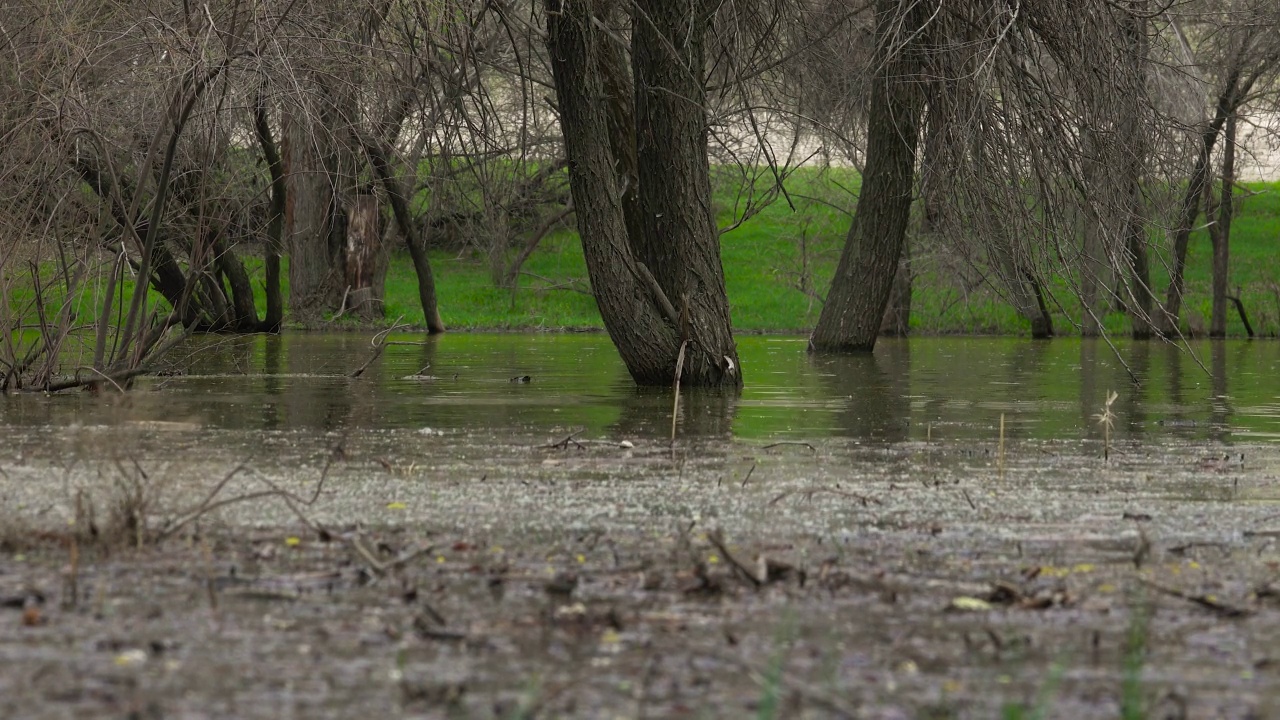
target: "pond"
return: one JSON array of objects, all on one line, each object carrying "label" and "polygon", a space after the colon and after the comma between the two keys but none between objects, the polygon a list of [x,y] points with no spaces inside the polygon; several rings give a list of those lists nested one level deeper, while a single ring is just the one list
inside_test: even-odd
[{"label": "pond", "polygon": [[[842,438],[873,442],[994,439],[1004,415],[1006,438],[1064,440],[1102,437],[1097,419],[1109,391],[1117,392],[1115,436],[1121,439],[1187,439],[1260,442],[1280,440],[1280,345],[1272,342],[1193,342],[1186,346],[1118,341],[1118,355],[1102,341],[1069,339],[1040,342],[1019,339],[933,338],[881,341],[871,356],[816,357],[806,354],[804,337],[747,335],[738,341],[747,384],[740,396],[685,392],[678,431],[682,437],[787,438]],[[195,427],[240,431],[410,429],[531,433],[581,430],[588,436],[659,438],[671,434],[671,392],[636,389],[604,334],[451,334],[416,344],[392,345],[357,378],[347,377],[372,356],[367,335],[290,333],[283,336],[201,337],[166,358],[163,376],[144,378],[126,399],[110,393],[17,397],[0,404],[0,424],[25,427],[138,423],[183,423]],[[414,344],[423,338],[405,335],[393,339]]]}]

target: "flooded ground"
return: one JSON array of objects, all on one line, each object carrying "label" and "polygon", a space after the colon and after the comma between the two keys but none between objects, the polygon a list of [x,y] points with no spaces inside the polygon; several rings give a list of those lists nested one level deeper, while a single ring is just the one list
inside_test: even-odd
[{"label": "flooded ground", "polygon": [[[634,391],[603,336],[452,336],[425,346],[393,346],[358,378],[346,377],[370,357],[365,337],[303,336],[230,340],[175,355],[165,377],[149,378],[131,393],[0,399],[0,691],[15,717],[633,717],[1274,717],[1280,715],[1280,483],[1280,348],[1267,342],[1193,346],[1195,357],[1152,344],[1121,347],[1124,362],[1145,381],[1136,389],[1109,349],[1073,341],[927,340],[883,345],[873,358],[809,359],[798,339],[747,338],[741,351],[750,386],[740,397],[690,395],[670,445],[671,395]],[[1111,447],[1097,417],[1113,388]]]}]

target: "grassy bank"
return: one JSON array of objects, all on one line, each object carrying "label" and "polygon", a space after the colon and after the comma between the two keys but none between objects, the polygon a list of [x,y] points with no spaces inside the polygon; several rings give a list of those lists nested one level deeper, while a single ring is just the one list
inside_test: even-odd
[{"label": "grassy bank", "polygon": [[[788,181],[790,203],[779,200],[722,236],[722,256],[734,323],[739,332],[805,332],[814,326],[848,229],[849,215],[839,208],[853,208],[859,180],[852,171],[801,170]],[[525,264],[515,292],[494,286],[489,261],[482,253],[432,253],[442,317],[450,329],[596,329],[602,324],[590,292],[585,264],[575,230],[562,228],[549,234]],[[989,283],[965,282],[953,256],[921,246],[912,251],[915,273],[911,326],[916,334],[1025,334],[1025,324]],[[1280,335],[1280,183],[1250,183],[1232,227],[1231,291],[1237,287],[1258,335]],[[1193,235],[1189,250],[1184,321],[1191,329],[1207,327],[1210,308],[1210,241],[1203,229]],[[407,255],[395,253],[386,281],[386,316],[422,325],[415,275]],[[1080,312],[1065,282],[1054,286],[1054,320],[1060,334],[1072,334]],[[9,292],[12,308],[30,307],[31,290],[24,271],[13,267]],[[731,225],[742,203],[722,190],[715,196],[719,224]],[[1168,257],[1160,251],[1152,255],[1153,284],[1161,294],[1167,283]],[[1126,333],[1129,323],[1121,312],[1112,312],[1103,317],[1107,329],[1115,333]],[[81,303],[79,317],[94,317],[97,305],[92,292]],[[260,312],[265,309],[260,268],[252,267]],[[1229,334],[1244,335],[1244,327],[1233,309],[1229,314]],[[60,302],[56,290],[48,294],[47,309]]]},{"label": "grassy bank", "polygon": [[[748,332],[805,332],[815,324],[848,228],[849,217],[826,202],[852,207],[857,178],[837,178],[847,191],[833,190],[834,183],[811,174],[797,177],[791,194],[795,210],[780,200],[722,237],[722,255],[735,329]],[[454,329],[598,328],[602,326],[593,301],[586,293],[587,274],[576,232],[562,230],[549,236],[527,263],[517,293],[494,288],[484,259],[437,253],[434,259],[444,322]],[[1253,194],[1242,200],[1232,227],[1231,286],[1239,290],[1256,333],[1273,337],[1280,332],[1280,183],[1255,183],[1247,186]],[[991,286],[966,287],[956,279],[952,259],[929,254],[927,250],[914,258],[917,276],[913,291],[912,330],[922,334],[1026,334],[1025,323]],[[1211,249],[1207,231],[1194,232],[1189,247],[1184,319],[1192,327],[1207,327],[1210,310]],[[387,315],[421,323],[412,269],[406,257],[397,257],[387,280]],[[1080,312],[1065,282],[1053,288],[1060,307],[1054,311],[1055,325],[1061,334],[1073,334]],[[1168,281],[1169,257],[1152,254],[1152,281],[1161,298]],[[1128,321],[1122,312],[1110,312],[1102,319],[1110,332],[1127,333]],[[732,198],[720,196],[717,203],[722,227],[732,222]],[[1228,333],[1243,336],[1244,328],[1233,308],[1229,310]]]}]

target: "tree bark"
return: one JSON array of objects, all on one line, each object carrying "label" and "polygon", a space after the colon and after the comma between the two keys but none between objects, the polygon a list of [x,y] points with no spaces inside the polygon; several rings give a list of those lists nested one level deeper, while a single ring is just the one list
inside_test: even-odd
[{"label": "tree bark", "polygon": [[1229,245],[1234,203],[1233,196],[1235,177],[1235,167],[1237,116],[1233,114],[1228,117],[1224,131],[1224,150],[1221,177],[1221,197],[1218,208],[1218,218],[1210,233],[1213,251],[1212,274],[1212,303],[1210,328],[1209,333],[1211,337],[1226,337],[1227,289],[1229,274]]},{"label": "tree bark", "polygon": [[900,260],[894,278],[888,304],[882,320],[879,332],[881,336],[894,337],[906,337],[909,333],[909,326],[911,307],[912,283],[910,249],[910,242],[904,241]]},{"label": "tree bark", "polygon": [[374,294],[375,283],[379,266],[386,256],[381,246],[381,234],[379,226],[379,205],[376,195],[367,192],[356,195],[349,210],[344,262],[345,280],[346,310],[365,320],[382,316],[382,308]]},{"label": "tree bark", "polygon": [[[900,17],[898,0],[876,0],[877,71],[871,87],[868,115],[868,140],[865,173],[855,215],[832,284],[809,344],[813,351],[870,351],[874,346],[904,242],[913,197],[917,139],[925,99],[920,81],[922,41],[920,33],[931,14],[929,2],[912,2],[904,17]],[[911,38],[905,47],[895,47],[899,26],[905,30],[900,35]]]},{"label": "tree bark", "polygon": [[314,320],[323,311],[336,309],[341,297],[340,281],[343,275],[339,257],[331,240],[342,231],[337,197],[333,191],[333,169],[328,166],[319,146],[324,142],[325,132],[311,132],[311,120],[305,117],[286,119],[284,131],[285,180],[287,185],[284,230],[289,257],[290,313],[301,320]]},{"label": "tree bark", "polygon": [[738,368],[738,356],[731,330],[731,319],[720,252],[719,234],[711,205],[704,81],[704,42],[710,10],[702,0],[636,0],[637,18],[632,30],[632,59],[635,89],[636,147],[640,212],[643,224],[639,255],[681,317],[682,340],[690,340],[698,351],[686,354],[682,377],[685,384],[705,385],[741,382],[741,373],[725,374],[725,368]]},{"label": "tree bark", "polygon": [[[680,330],[681,318],[654,276],[633,253],[628,236],[619,181],[611,149],[608,111],[600,100],[606,96],[599,64],[604,43],[611,42],[593,22],[591,2],[546,0],[548,34],[547,39],[567,157],[573,203],[591,283],[604,324],[634,380],[640,385],[671,385],[675,378],[676,362],[683,342],[693,338]],[[718,377],[693,374],[681,379],[685,384],[732,385],[741,382],[735,359],[733,368],[723,367]],[[687,348],[687,352],[698,353],[700,348]]]}]

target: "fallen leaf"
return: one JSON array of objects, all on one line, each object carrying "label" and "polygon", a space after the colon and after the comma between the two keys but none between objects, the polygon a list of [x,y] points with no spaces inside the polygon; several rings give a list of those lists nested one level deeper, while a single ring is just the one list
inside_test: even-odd
[{"label": "fallen leaf", "polygon": [[993,609],[993,605],[989,602],[980,598],[965,596],[959,596],[951,600],[949,608],[953,610],[967,612],[975,612],[988,611]]}]

